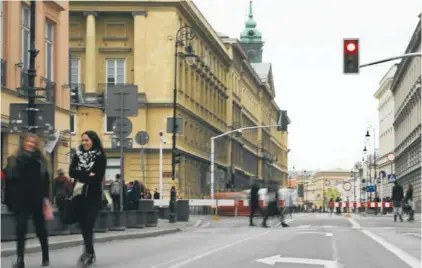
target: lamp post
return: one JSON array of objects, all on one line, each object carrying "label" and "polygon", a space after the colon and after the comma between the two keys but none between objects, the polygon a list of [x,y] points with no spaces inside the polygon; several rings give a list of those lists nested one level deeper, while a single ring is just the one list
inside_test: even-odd
[{"label": "lamp post", "polygon": [[[170,202],[169,207],[170,211],[169,220],[170,223],[175,223],[176,219],[175,208],[176,198],[175,175],[175,166],[180,160],[178,159],[180,155],[177,151],[176,142],[177,133],[178,129],[176,117],[177,103],[177,72],[178,60],[179,56],[184,57],[188,65],[192,65],[195,61],[197,57],[193,52],[193,49],[190,42],[195,39],[195,35],[191,26],[184,26],[179,29],[176,34],[175,46],[174,63],[174,76],[173,99],[173,113],[172,144],[172,186],[170,192]],[[178,52],[178,47],[184,47],[186,53]]]},{"label": "lamp post", "polygon": [[[376,170],[377,166],[376,161],[376,139],[375,130],[372,126],[368,126],[368,130],[366,131],[365,138],[368,142],[368,145],[370,145],[370,136],[371,138],[370,130],[372,133],[373,139],[373,143],[369,150],[368,154],[369,164],[369,173],[371,173],[371,163],[373,159],[373,165],[374,171],[373,176],[374,180],[374,184],[376,184],[377,176]],[[365,145],[363,152],[364,151],[365,154],[368,151]],[[373,150],[373,156],[371,161],[371,159],[371,150]],[[372,177],[370,174],[370,181],[372,185]],[[375,194],[377,197],[377,189],[375,189]],[[370,196],[372,200],[372,192],[370,195]]]}]

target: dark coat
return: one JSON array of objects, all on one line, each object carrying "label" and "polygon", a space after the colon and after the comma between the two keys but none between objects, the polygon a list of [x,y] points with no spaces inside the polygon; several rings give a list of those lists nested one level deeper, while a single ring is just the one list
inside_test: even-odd
[{"label": "dark coat", "polygon": [[44,199],[49,197],[49,173],[44,159],[40,155],[40,151],[35,153],[27,153],[23,152],[19,153],[16,159],[16,163],[12,167],[8,167],[6,170],[7,205],[9,210],[17,212],[24,211],[32,211],[42,209],[43,205]]},{"label": "dark coat", "polygon": [[[88,187],[86,198],[90,199],[94,199],[96,201],[100,204],[102,200],[103,191],[102,188],[102,181],[105,175],[107,159],[104,153],[102,153],[96,157],[94,161],[94,165],[90,171],[85,171],[77,170],[79,159],[76,154],[73,158],[71,164],[69,168],[69,176],[82,183],[87,183]],[[95,176],[88,176],[91,172],[95,174]]]},{"label": "dark coat", "polygon": [[404,196],[403,187],[400,185],[395,185],[392,190],[392,201],[394,201],[398,202],[403,200]]}]

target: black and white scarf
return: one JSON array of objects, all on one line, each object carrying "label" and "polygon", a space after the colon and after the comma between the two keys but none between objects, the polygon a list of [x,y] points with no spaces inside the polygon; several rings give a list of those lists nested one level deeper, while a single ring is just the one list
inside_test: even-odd
[{"label": "black and white scarf", "polygon": [[91,171],[92,167],[94,166],[96,157],[102,153],[98,150],[84,151],[79,148],[76,151],[76,155],[78,158],[77,170],[86,171]]},{"label": "black and white scarf", "polygon": [[[91,171],[95,163],[95,158],[101,154],[101,152],[97,150],[85,151],[81,150],[79,147],[76,151],[76,157],[78,158],[78,162],[76,168],[77,170],[84,171]],[[82,195],[87,195],[88,187],[88,185],[84,183],[77,181],[75,184],[73,192],[73,196]]]}]

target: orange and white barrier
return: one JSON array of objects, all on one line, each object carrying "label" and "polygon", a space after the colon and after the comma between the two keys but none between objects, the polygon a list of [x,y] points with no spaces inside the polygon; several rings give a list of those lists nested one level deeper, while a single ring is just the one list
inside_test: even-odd
[{"label": "orange and white barrier", "polygon": [[[207,199],[189,199],[189,206],[206,206],[217,207],[215,206],[222,207],[249,207],[249,200],[247,199],[236,200],[228,199],[213,199],[215,200]],[[348,208],[346,207],[355,208],[362,208],[366,207],[371,208],[389,208],[393,207],[392,202],[334,202],[334,207],[339,208]],[[154,200],[154,206],[169,206],[169,200]],[[267,204],[267,200],[259,200],[260,206],[265,207]],[[280,206],[283,207],[284,205],[284,200],[280,200]]]},{"label": "orange and white barrier", "polygon": [[392,202],[335,202],[334,205],[334,207],[339,208],[366,208],[364,207],[371,208],[389,208],[393,207],[393,206]]}]

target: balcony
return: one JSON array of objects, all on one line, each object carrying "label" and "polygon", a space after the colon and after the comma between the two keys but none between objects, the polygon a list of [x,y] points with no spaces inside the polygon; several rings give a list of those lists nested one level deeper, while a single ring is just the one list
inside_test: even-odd
[{"label": "balcony", "polygon": [[55,97],[56,87],[56,83],[52,81],[47,78],[43,77],[41,77],[41,84],[44,89],[45,89],[44,94],[45,101],[49,103],[55,103]]},{"label": "balcony", "polygon": [[7,75],[6,62],[4,59],[1,59],[1,87],[4,88],[6,87],[6,79]]}]

